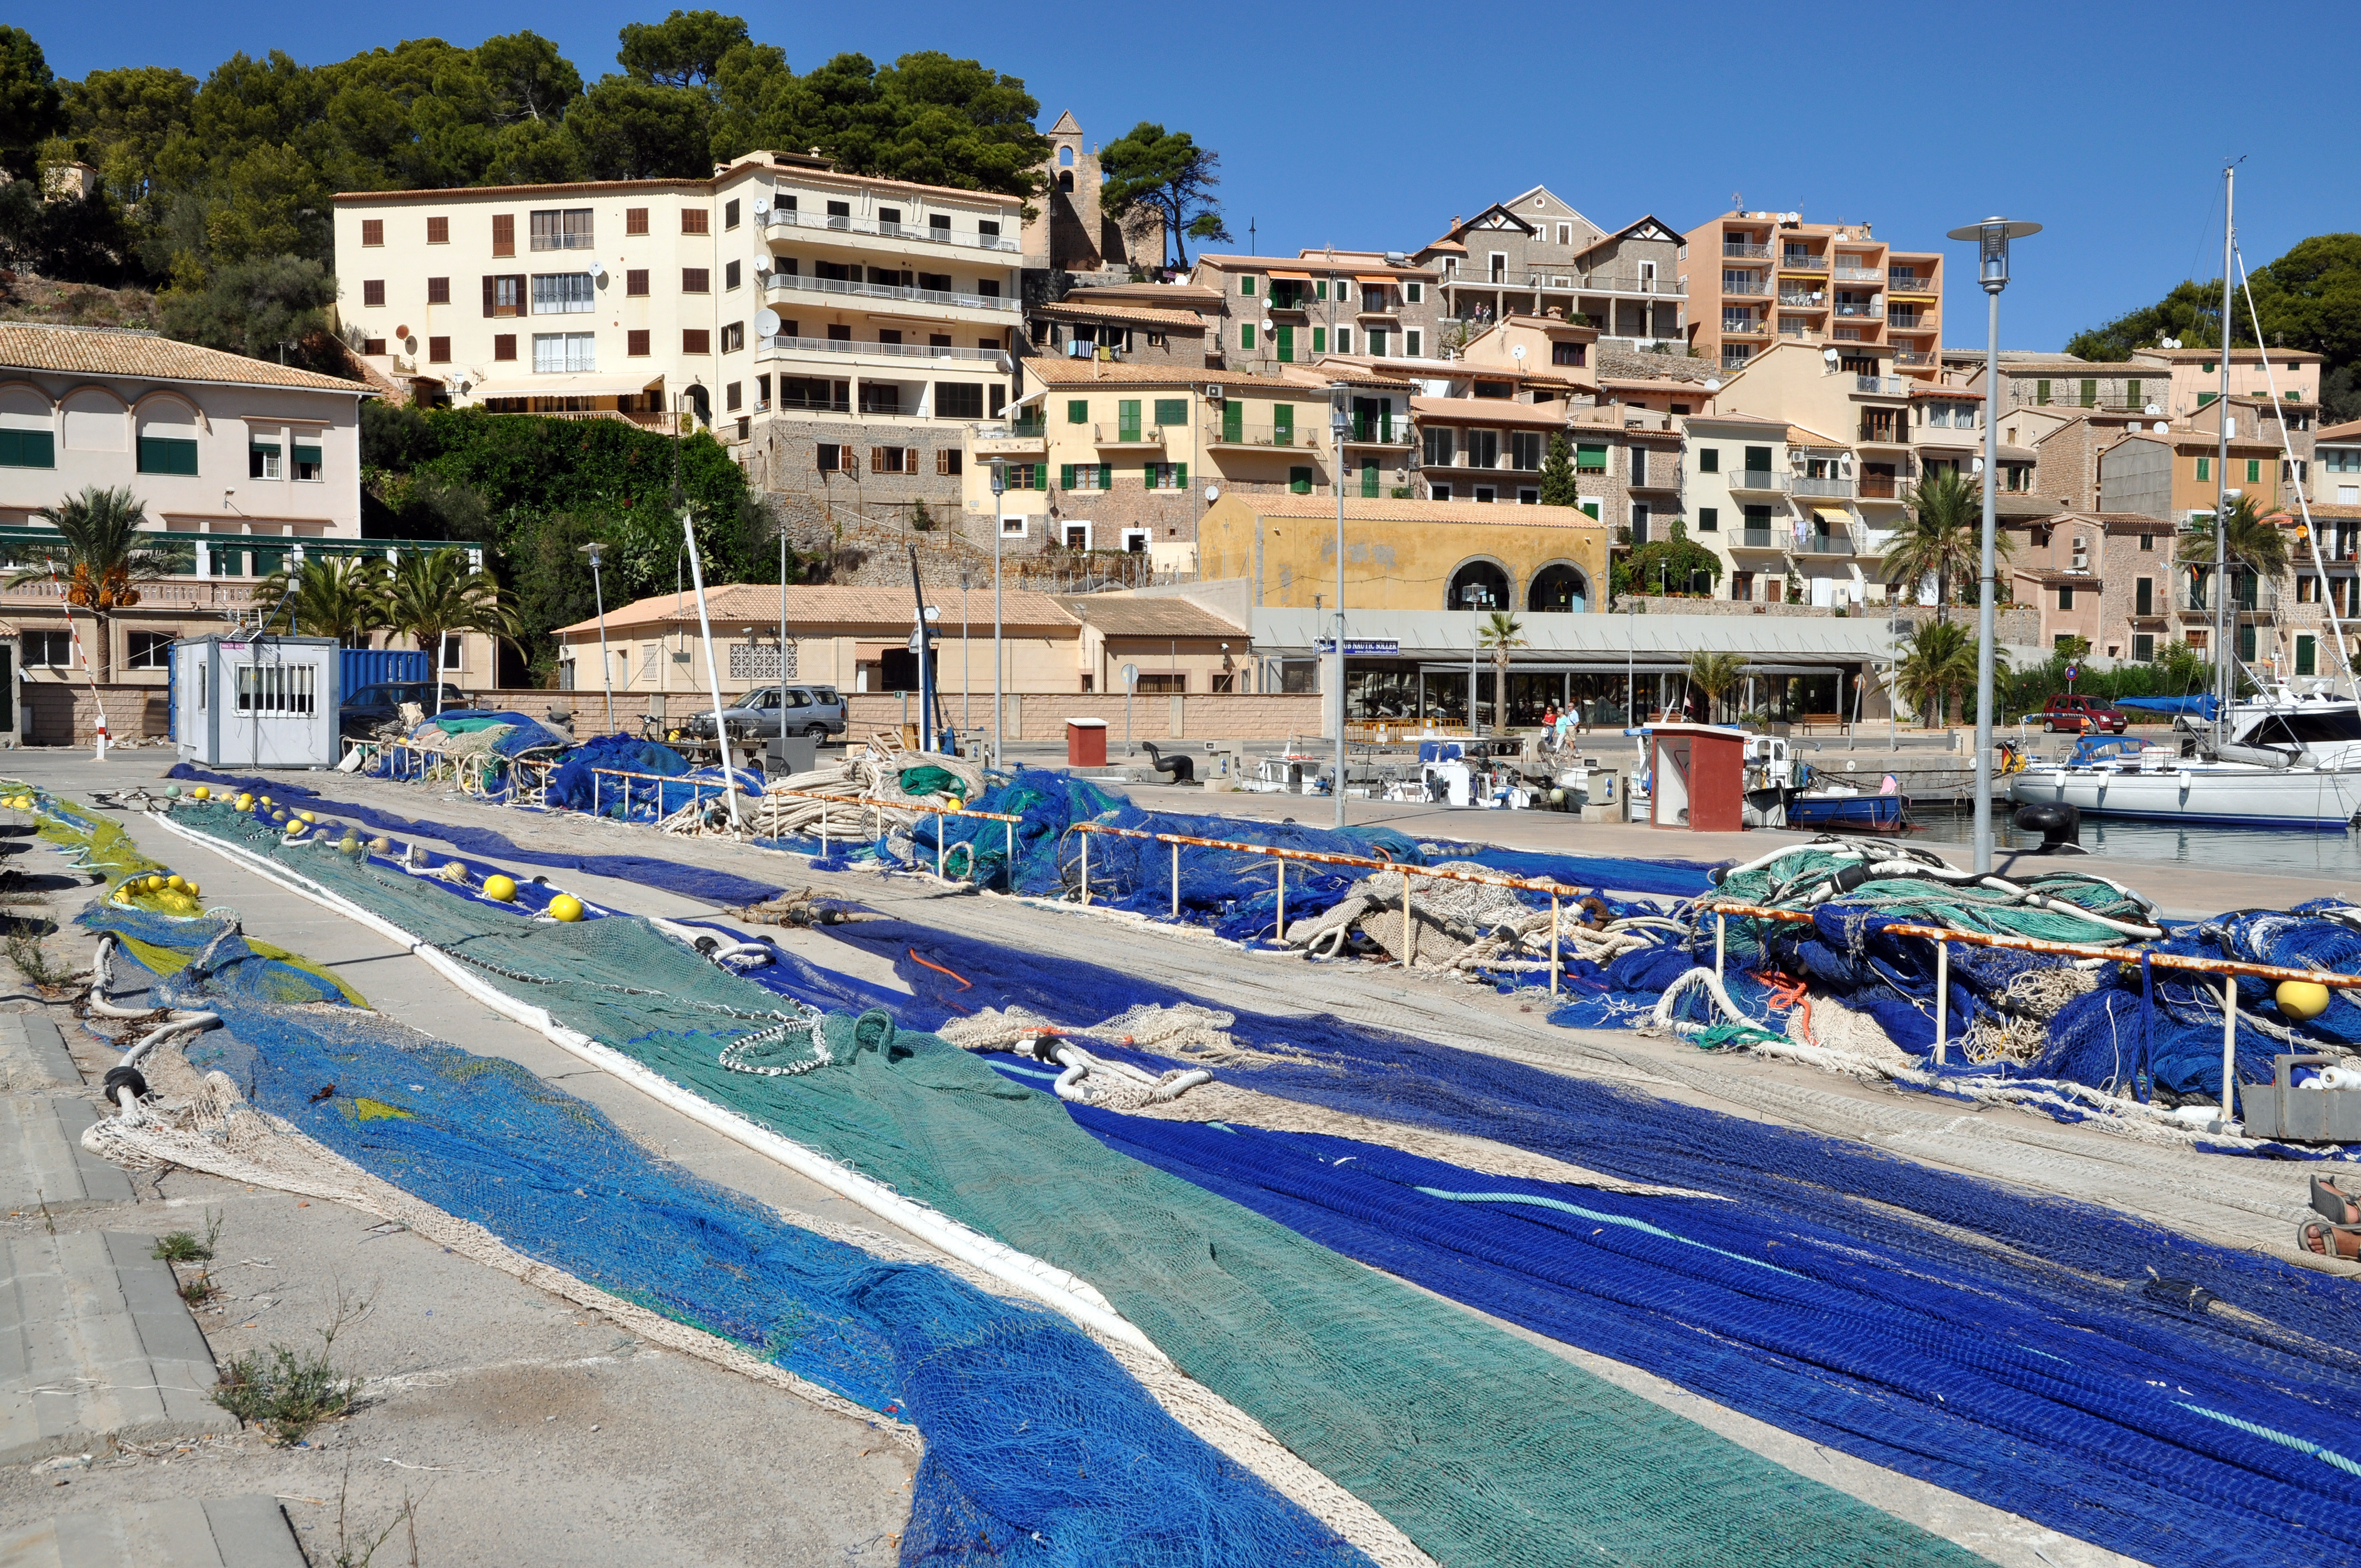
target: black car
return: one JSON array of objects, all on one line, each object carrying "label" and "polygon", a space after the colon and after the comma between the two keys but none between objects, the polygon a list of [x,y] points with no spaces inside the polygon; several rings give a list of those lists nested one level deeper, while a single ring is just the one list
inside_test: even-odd
[{"label": "black car", "polygon": [[[430,718],[436,710],[434,688],[431,682],[383,684],[364,687],[347,696],[339,708],[339,734],[348,738],[367,738],[399,718],[401,705],[414,702]],[[441,707],[446,710],[470,707],[470,699],[456,686],[443,685]]]}]

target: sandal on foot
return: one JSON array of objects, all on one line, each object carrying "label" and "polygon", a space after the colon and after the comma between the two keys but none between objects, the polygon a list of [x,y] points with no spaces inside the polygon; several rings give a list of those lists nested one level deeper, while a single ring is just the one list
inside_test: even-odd
[{"label": "sandal on foot", "polygon": [[2313,1175],[2310,1179],[2310,1201],[2312,1208],[2334,1224],[2347,1225],[2356,1222],[2347,1218],[2348,1212],[2354,1213],[2356,1220],[2361,1220],[2361,1198],[2346,1192],[2335,1184],[2333,1179]]},{"label": "sandal on foot", "polygon": [[[2298,1225],[2298,1250],[2340,1261],[2361,1261],[2361,1225],[2351,1225],[2312,1220]],[[2356,1238],[2356,1255],[2348,1255],[2338,1248],[2337,1239],[2345,1236]]]}]

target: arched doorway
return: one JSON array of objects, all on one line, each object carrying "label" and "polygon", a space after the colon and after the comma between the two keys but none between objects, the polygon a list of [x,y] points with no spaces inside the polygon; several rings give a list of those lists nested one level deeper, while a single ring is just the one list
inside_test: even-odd
[{"label": "arched doorway", "polygon": [[1555,613],[1580,613],[1587,610],[1588,589],[1587,576],[1577,566],[1561,562],[1549,565],[1535,575],[1528,589],[1528,609],[1534,612]]},{"label": "arched doorway", "polygon": [[700,384],[693,384],[685,389],[685,395],[691,412],[697,422],[708,428],[711,424],[711,411],[709,395]]},{"label": "arched doorway", "polygon": [[1463,565],[1453,573],[1446,590],[1445,608],[1449,609],[1504,609],[1510,607],[1510,586],[1507,573],[1498,563],[1477,558]]}]

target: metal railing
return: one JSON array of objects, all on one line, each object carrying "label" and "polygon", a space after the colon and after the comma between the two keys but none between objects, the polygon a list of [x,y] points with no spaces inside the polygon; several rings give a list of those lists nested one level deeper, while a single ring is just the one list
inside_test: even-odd
[{"label": "metal railing", "polygon": [[1774,530],[1771,528],[1744,528],[1732,532],[1731,543],[1739,548],[1758,549],[1769,549],[1781,547]]},{"label": "metal railing", "polygon": [[1130,444],[1148,445],[1163,445],[1166,440],[1165,428],[1159,425],[1119,422],[1115,424],[1093,424],[1093,444],[1101,446]]},{"label": "metal railing", "polygon": [[903,344],[846,339],[821,339],[779,334],[757,339],[758,348],[763,352],[811,353],[998,363],[1005,357],[1002,351],[940,345]]},{"label": "metal railing", "polygon": [[1896,271],[1890,274],[1887,280],[1887,286],[1890,291],[1921,295],[1932,295],[1939,292],[1939,288],[1934,280],[1904,275]]},{"label": "metal railing", "polygon": [[1876,319],[1883,315],[1882,307],[1863,302],[1839,302],[1834,308],[1838,316],[1852,319]]},{"label": "metal railing", "polygon": [[[1945,927],[1896,923],[1881,927],[1881,933],[1927,939],[1936,947],[1935,1006],[1935,1060],[1948,1062],[1949,945],[1953,943],[2042,953],[2136,969],[2144,965],[2224,976],[2222,997],[2224,1014],[2222,1105],[2224,1123],[2232,1120],[2235,1077],[2235,1048],[2238,1009],[2236,979],[2246,977],[2270,981],[2296,981],[2333,987],[2361,987],[2361,976],[2323,969],[2301,969],[2122,946],[2068,943],[2016,936],[1961,931]],[[1816,917],[1809,912],[1773,908],[1734,902],[1714,902],[1702,907],[1716,916],[1715,976],[1722,979],[1726,963],[1727,919],[1730,916],[1810,925]]]},{"label": "metal railing", "polygon": [[1914,332],[1923,330],[1933,330],[1931,322],[1922,325],[1920,313],[1913,311],[1900,311],[1889,308],[1886,313],[1887,323],[1890,329]]},{"label": "metal railing", "polygon": [[890,300],[957,308],[1013,312],[1019,308],[1019,302],[1005,296],[972,294],[778,273],[773,273],[766,286],[769,292],[806,292]]},{"label": "metal railing", "polygon": [[1413,437],[1409,415],[1367,415],[1356,412],[1353,416],[1345,439],[1348,444],[1378,445],[1406,445],[1411,444]]},{"label": "metal railing", "polygon": [[1594,274],[1582,275],[1576,285],[1577,289],[1680,297],[1686,295],[1686,280],[1676,278]]},{"label": "metal railing", "polygon": [[1857,494],[1860,499],[1900,499],[1907,487],[1898,476],[1877,474],[1863,474],[1857,482]]},{"label": "metal railing", "polygon": [[1934,364],[1937,356],[1933,351],[1897,348],[1893,356],[1896,365],[1925,366]]},{"label": "metal railing", "polygon": [[982,440],[1045,439],[1047,424],[1045,419],[1034,418],[972,424],[972,428],[976,438]]},{"label": "metal railing", "polygon": [[1770,323],[1764,318],[1755,317],[1752,318],[1724,318],[1720,325],[1720,331],[1725,335],[1740,335],[1755,336],[1769,335]]},{"label": "metal railing", "polygon": [[1309,451],[1317,447],[1316,426],[1287,427],[1235,425],[1211,423],[1205,428],[1208,444],[1279,448]]},{"label": "metal railing", "polygon": [[1772,252],[1768,245],[1725,241],[1721,248],[1721,254],[1727,258],[1768,259]]},{"label": "metal railing", "polygon": [[1016,254],[1021,247],[1018,241],[1008,237],[959,235],[947,228],[884,223],[839,215],[811,214],[774,209],[763,219],[765,228],[806,228],[888,238],[913,239],[963,247]]},{"label": "metal railing", "polygon": [[1854,480],[1840,477],[1820,477],[1798,476],[1792,479],[1792,493],[1798,496],[1834,499],[1850,499],[1854,492]]},{"label": "metal railing", "polygon": [[1782,269],[1793,271],[1816,271],[1824,272],[1829,270],[1829,263],[1825,256],[1814,256],[1793,253],[1786,253],[1782,255],[1778,264]]},{"label": "metal railing", "polygon": [[1759,296],[1771,293],[1771,286],[1767,280],[1757,279],[1736,280],[1725,279],[1721,285],[1721,292],[1728,295]]},{"label": "metal railing", "polygon": [[1825,291],[1791,291],[1779,293],[1777,302],[1784,307],[1808,309],[1825,309],[1828,303],[1828,296]]},{"label": "metal railing", "polygon": [[1877,283],[1883,281],[1885,274],[1883,269],[1839,265],[1832,268],[1832,278],[1839,282],[1856,282]]},{"label": "metal railing", "polygon": [[1904,389],[1902,379],[1896,377],[1857,376],[1855,390],[1860,393],[1895,396],[1903,395]]},{"label": "metal railing", "polygon": [[1785,527],[1780,530],[1782,535],[1781,547],[1797,554],[1847,556],[1856,554],[1855,543],[1850,533],[1805,528]]},{"label": "metal railing", "polygon": [[1548,963],[1553,995],[1558,992],[1563,964],[1558,931],[1562,901],[1582,897],[1589,891],[1546,880],[1491,872],[1473,872],[1406,864],[1380,859],[1081,822],[1069,830],[1082,836],[1079,901],[1087,907],[1091,898],[1088,847],[1090,835],[1103,835],[1163,843],[1171,846],[1170,912],[1178,919],[1180,908],[1180,850],[1185,846],[1267,857],[1275,861],[1278,905],[1275,927],[1282,938],[1286,928],[1284,869],[1289,861],[1404,872],[1401,900],[1404,939],[1400,965],[1408,970],[1415,962],[1412,877],[1549,893],[1552,902],[1551,952]]}]

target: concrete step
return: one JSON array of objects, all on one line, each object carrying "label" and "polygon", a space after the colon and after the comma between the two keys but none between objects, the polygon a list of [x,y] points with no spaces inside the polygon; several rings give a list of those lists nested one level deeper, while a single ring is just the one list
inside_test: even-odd
[{"label": "concrete step", "polygon": [[27,1090],[82,1087],[84,1080],[69,1054],[58,1025],[44,1013],[0,1013],[0,1089]]},{"label": "concrete step", "polygon": [[83,1149],[81,1136],[99,1114],[97,1107],[82,1095],[51,1092],[0,1098],[0,1212],[17,1214],[45,1210],[53,1213],[93,1204],[132,1201],[135,1194],[124,1169]]},{"label": "concrete step", "polygon": [[153,1258],[153,1234],[86,1231],[10,1238],[0,1265],[0,1464],[25,1463],[55,1453],[88,1450],[113,1438],[153,1442],[236,1431],[239,1422],[209,1398],[217,1382],[216,1364],[165,1262]]},{"label": "concrete step", "polygon": [[64,1514],[16,1527],[0,1529],[0,1568],[304,1568],[305,1561],[280,1505],[269,1496],[252,1495],[215,1499],[175,1498],[127,1506],[112,1511]]}]

